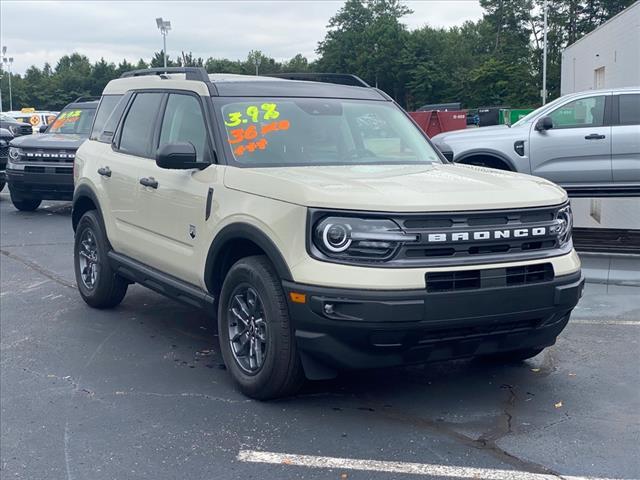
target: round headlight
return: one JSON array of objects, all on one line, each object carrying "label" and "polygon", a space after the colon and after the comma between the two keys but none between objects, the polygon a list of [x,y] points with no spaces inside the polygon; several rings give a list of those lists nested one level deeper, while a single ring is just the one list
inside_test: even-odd
[{"label": "round headlight", "polygon": [[10,147],[9,150],[9,155],[10,159],[15,161],[19,159],[20,155],[19,149],[14,147]]},{"label": "round headlight", "polygon": [[558,237],[562,245],[568,242],[571,237],[573,222],[571,207],[567,205],[558,211],[557,219],[559,223],[558,230]]},{"label": "round headlight", "polygon": [[347,224],[334,224],[330,223],[323,228],[322,235],[322,239],[325,247],[329,250],[336,253],[342,252],[348,249],[351,244],[351,226]]}]

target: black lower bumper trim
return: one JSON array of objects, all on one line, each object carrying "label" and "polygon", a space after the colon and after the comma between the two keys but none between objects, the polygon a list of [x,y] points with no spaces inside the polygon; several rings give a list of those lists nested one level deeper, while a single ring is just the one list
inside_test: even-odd
[{"label": "black lower bumper trim", "polygon": [[531,348],[540,348],[552,345],[569,320],[569,316],[582,294],[584,279],[579,271],[573,274],[536,284],[449,292],[429,292],[425,290],[393,291],[352,290],[315,287],[287,282],[282,283],[289,299],[289,292],[305,293],[307,300],[304,304],[289,302],[289,309],[296,331],[297,343],[309,378],[328,378],[337,370],[387,367],[484,355]]},{"label": "black lower bumper trim", "polygon": [[41,173],[27,172],[20,170],[14,170],[8,169],[6,172],[7,181],[13,197],[28,199],[32,198],[36,199],[59,200],[72,200],[74,186],[72,169],[68,168],[68,173]]}]

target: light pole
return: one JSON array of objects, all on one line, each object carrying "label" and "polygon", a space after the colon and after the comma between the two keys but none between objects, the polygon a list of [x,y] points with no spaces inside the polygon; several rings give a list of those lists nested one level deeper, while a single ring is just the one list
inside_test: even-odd
[{"label": "light pole", "polygon": [[542,92],[541,91],[542,99],[542,105],[545,105],[547,100],[547,40],[548,20],[547,16],[548,12],[547,4],[547,0],[545,0],[543,8],[544,8],[544,12],[543,43],[543,69]]},{"label": "light pole", "polygon": [[168,33],[171,29],[171,22],[167,20],[163,20],[162,17],[156,18],[156,23],[163,37],[163,58],[164,68],[167,69],[167,58],[166,41],[166,37]]},{"label": "light pole", "polygon": [[2,62],[8,66],[9,76],[9,110],[11,111],[13,110],[12,101],[12,87],[11,83],[12,69],[12,64],[15,58],[6,56],[7,47],[3,45],[2,50]]}]

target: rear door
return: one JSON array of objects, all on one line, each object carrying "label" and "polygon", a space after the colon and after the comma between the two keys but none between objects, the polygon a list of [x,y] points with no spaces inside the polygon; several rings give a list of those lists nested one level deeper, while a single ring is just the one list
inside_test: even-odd
[{"label": "rear door", "polygon": [[612,157],[613,179],[614,183],[640,183],[640,93],[628,93],[621,93],[614,96],[614,124],[612,128]]},{"label": "rear door", "polygon": [[145,263],[160,270],[169,272],[181,279],[194,284],[199,282],[198,273],[201,269],[195,265],[194,251],[197,245],[206,238],[204,232],[207,213],[207,200],[221,182],[221,170],[213,162],[213,150],[206,119],[203,100],[197,95],[186,92],[169,92],[163,106],[163,113],[158,123],[153,150],[165,144],[179,142],[190,142],[196,149],[197,161],[209,166],[204,170],[172,170],[159,168],[153,158],[146,159],[141,163],[140,178],[155,182],[153,186],[138,185],[139,195],[139,226],[145,233],[147,246],[139,258]]},{"label": "rear door", "polygon": [[554,128],[544,131],[537,131],[532,127],[530,135],[530,153],[532,173],[565,186],[574,184],[595,183],[611,184],[612,180],[611,155],[611,126],[609,118],[611,107],[611,94],[599,94],[571,101],[560,106],[548,114],[552,119]]},{"label": "rear door", "polygon": [[108,175],[103,175],[103,184],[106,185],[107,195],[114,224],[114,235],[110,235],[114,249],[120,253],[137,258],[151,247],[146,243],[148,236],[140,217],[139,200],[139,181],[142,164],[152,157],[151,146],[154,131],[164,94],[156,92],[141,92],[135,94],[128,106],[124,118],[115,135],[112,146],[113,151],[108,158],[108,164],[100,166],[108,169]]}]

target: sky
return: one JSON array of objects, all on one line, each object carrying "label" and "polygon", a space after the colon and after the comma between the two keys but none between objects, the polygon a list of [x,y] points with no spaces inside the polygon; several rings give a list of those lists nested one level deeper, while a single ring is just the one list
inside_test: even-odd
[{"label": "sky", "polygon": [[[0,43],[7,46],[7,56],[14,57],[12,72],[23,73],[31,65],[42,67],[46,61],[54,65],[61,56],[74,52],[82,53],[94,61],[102,58],[117,63],[124,58],[134,63],[140,58],[150,60],[154,52],[162,49],[162,38],[156,26],[155,17],[171,20],[172,28],[167,38],[167,51],[173,59],[183,50],[205,59],[210,56],[218,58],[245,59],[248,52],[254,48],[278,60],[286,60],[300,52],[310,60],[316,57],[315,51],[318,42],[324,38],[328,21],[342,6],[343,1],[134,1],[59,1],[55,2],[2,0],[0,4]],[[411,29],[426,25],[437,27],[448,27],[481,18],[482,10],[477,0],[424,0],[404,2],[415,12],[402,20]]]}]

